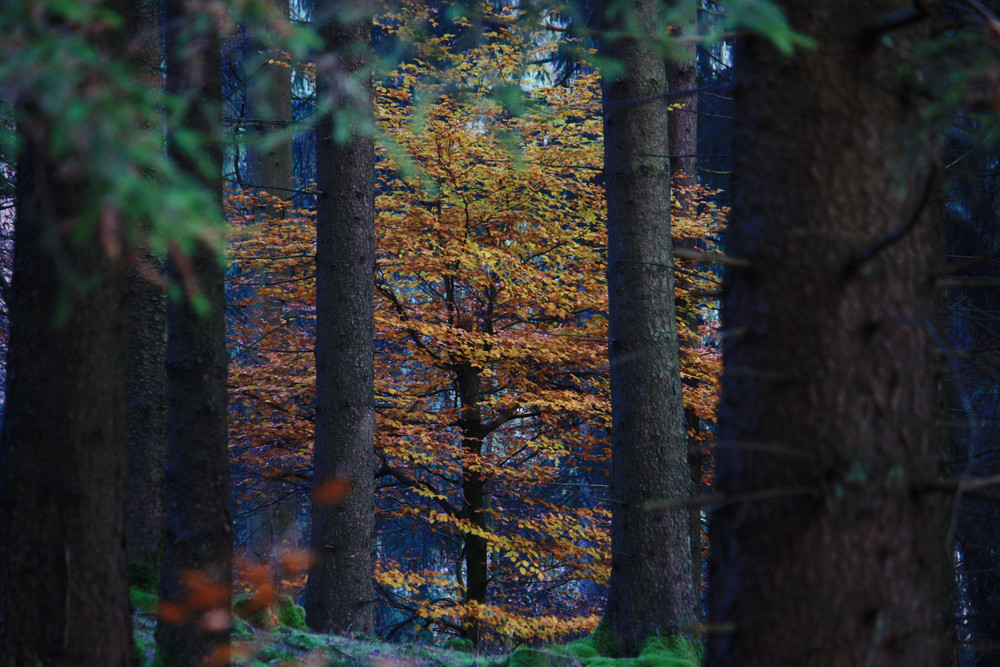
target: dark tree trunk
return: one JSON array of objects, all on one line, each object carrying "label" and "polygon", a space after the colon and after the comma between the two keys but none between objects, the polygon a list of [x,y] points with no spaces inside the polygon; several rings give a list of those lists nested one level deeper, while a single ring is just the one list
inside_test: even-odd
[{"label": "dark tree trunk", "polygon": [[[484,428],[481,401],[481,370],[467,362],[458,367],[456,374],[456,383],[461,410],[461,427],[463,442],[462,488],[463,500],[460,518],[466,519],[483,532],[487,529],[485,483],[479,463],[484,441],[487,434]],[[488,564],[488,543],[485,537],[474,532],[463,533],[463,547],[465,554],[465,586],[463,602],[477,602],[481,604],[486,601],[489,577]],[[472,641],[474,646],[478,646],[481,638],[481,628],[477,620],[471,620],[462,628],[462,636]]]},{"label": "dark tree trunk", "polygon": [[[639,40],[624,39],[604,44],[604,55],[622,62],[625,72],[617,81],[604,81],[605,131],[605,169],[608,227],[609,348],[612,414],[612,563],[609,597],[604,624],[615,636],[623,653],[635,654],[644,640],[654,635],[693,632],[698,613],[692,572],[689,513],[681,509],[653,513],[645,510],[646,502],[689,497],[691,489],[687,441],[682,404],[675,314],[667,133],[667,101],[661,96],[667,85],[662,57]],[[649,16],[656,11],[653,1],[637,0],[626,9],[637,16]]]},{"label": "dark tree trunk", "polygon": [[670,158],[671,184],[676,196],[680,196],[682,208],[686,204],[682,191],[697,184],[697,128],[698,95],[694,92],[678,97],[674,95],[698,89],[697,50],[695,44],[691,44],[683,49],[684,59],[669,61],[666,65],[667,88],[671,95],[668,128],[668,146]]},{"label": "dark tree trunk", "polygon": [[[126,275],[127,344],[129,364],[128,375],[128,459],[129,498],[127,526],[128,553],[134,575],[151,579],[158,574],[161,562],[163,511],[163,474],[166,446],[165,301],[162,289],[132,269]],[[138,48],[133,64],[138,74],[149,86],[161,86],[159,20],[159,3],[146,0],[132,0],[128,20],[129,32]],[[147,262],[154,270],[160,263],[143,248],[138,248],[138,261]]]},{"label": "dark tree trunk", "polygon": [[[168,442],[165,479],[165,521],[161,597],[175,613],[162,616],[156,631],[158,652],[168,665],[196,665],[208,656],[222,656],[229,643],[229,628],[222,620],[229,611],[231,580],[232,542],[229,469],[226,422],[227,410],[224,271],[218,250],[199,242],[185,257],[173,256],[168,268],[171,279],[184,286],[184,295],[168,302],[166,364],[168,407]],[[189,97],[189,105],[181,130],[197,132],[205,143],[203,155],[208,171],[202,170],[167,134],[172,158],[210,193],[220,193],[219,210],[207,211],[203,225],[217,225],[221,220],[221,165],[220,66],[218,43],[210,15],[182,0],[165,0],[167,87],[170,93]]]},{"label": "dark tree trunk", "polygon": [[737,57],[735,197],[726,252],[752,265],[728,274],[724,310],[725,365],[717,458],[718,491],[727,497],[711,518],[709,666],[947,666],[952,660],[950,592],[952,576],[947,495],[928,492],[949,452],[940,412],[941,360],[936,342],[936,303],[930,271],[940,260],[940,237],[929,200],[938,148],[924,127],[901,70],[923,32],[920,25],[894,31],[890,43],[866,38],[865,29],[876,20],[911,6],[902,0],[799,0],[784,2],[792,28],[817,38],[818,47],[785,58],[763,39],[747,39]]},{"label": "dark tree trunk", "polygon": [[[371,118],[373,111],[368,56],[370,47],[371,13],[361,13],[356,3],[331,0],[316,3],[317,26],[328,52],[319,58],[316,70],[320,103],[331,103],[334,111],[317,122],[317,177],[320,194],[317,201],[316,376],[316,411],[314,465],[314,487],[311,546],[318,560],[310,571],[305,596],[307,619],[313,629],[329,632],[371,632],[374,622],[374,278],[375,256],[374,227],[374,143],[366,128],[353,127],[348,142],[336,143],[335,124]],[[349,482],[349,493],[335,500],[321,490],[339,480]],[[355,85],[364,92],[355,98],[343,80],[355,76]],[[344,19],[346,12],[360,18]]]},{"label": "dark tree trunk", "polygon": [[[9,309],[11,321],[7,371],[8,381],[0,450],[0,663],[16,665],[132,665],[136,660],[131,632],[125,540],[127,454],[125,399],[126,380],[122,274],[103,249],[92,218],[94,199],[80,170],[61,168],[49,158],[48,127],[62,119],[46,117],[29,99],[21,98],[17,107],[22,142],[16,180],[15,252]],[[113,32],[108,43],[95,45],[114,57]],[[103,7],[121,13],[122,7],[106,1]],[[90,231],[75,239],[83,224],[90,224]]]},{"label": "dark tree trunk", "polygon": [[[682,58],[666,62],[667,90],[672,93],[668,121],[668,152],[670,156],[670,189],[677,202],[676,212],[683,216],[696,215],[690,192],[697,186],[697,100],[697,93],[690,92],[680,97],[673,96],[696,90],[698,84],[697,45],[693,41],[681,48]],[[704,448],[699,417],[693,409],[684,408],[685,424],[689,437],[688,463],[694,491],[700,489],[703,470]],[[702,507],[695,506],[690,509],[690,540],[694,582],[697,598],[701,600],[702,578]],[[687,349],[698,349],[702,343],[697,336],[699,321],[699,303],[689,296],[688,303],[676,303],[679,320],[687,327],[688,336],[679,336],[680,345]],[[696,241],[692,239],[674,240],[675,246],[695,250]],[[680,287],[685,287],[685,277],[680,273],[676,277]],[[697,379],[684,381],[684,387],[696,387]],[[696,31],[696,26],[688,26],[689,33]],[[698,610],[700,617],[701,607],[699,603]]]},{"label": "dark tree trunk", "polygon": [[127,538],[129,558],[137,574],[157,573],[160,567],[163,523],[163,476],[166,446],[166,400],[165,345],[166,306],[162,289],[131,270],[126,279],[128,374],[128,466],[129,492]]}]

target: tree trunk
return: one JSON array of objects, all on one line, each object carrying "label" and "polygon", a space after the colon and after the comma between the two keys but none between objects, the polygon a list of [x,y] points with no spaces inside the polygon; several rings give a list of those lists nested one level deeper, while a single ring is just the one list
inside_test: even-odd
[{"label": "tree trunk", "polygon": [[[608,604],[604,622],[625,654],[635,654],[644,640],[653,635],[693,632],[698,615],[692,572],[689,511],[647,512],[643,506],[651,501],[689,497],[691,489],[687,440],[681,398],[671,236],[667,123],[666,79],[662,57],[637,39],[621,39],[604,44],[603,54],[622,62],[625,72],[620,79],[604,82],[605,128],[605,169],[608,227],[609,348],[612,415],[612,563]],[[627,10],[637,16],[650,16],[656,9],[652,0],[636,0]]]},{"label": "tree trunk", "polygon": [[[286,207],[291,204],[294,185],[293,160],[293,136],[288,129],[292,122],[291,69],[286,66],[270,62],[277,54],[267,53],[267,45],[256,43],[256,48],[264,52],[260,56],[263,60],[258,71],[253,72],[247,82],[246,97],[248,122],[254,126],[255,132],[254,141],[249,144],[247,160],[247,179],[249,184],[261,192],[284,201]],[[287,21],[289,13],[289,0],[266,0],[274,9],[275,13]],[[268,206],[268,214],[276,218],[286,217],[280,205]],[[285,132],[277,142],[271,139],[260,145],[262,138],[277,132]]]},{"label": "tree trunk", "polygon": [[[696,215],[690,192],[697,186],[697,120],[697,93],[692,92],[681,97],[671,96],[668,117],[668,153],[670,157],[670,190],[678,204],[677,211],[683,217]],[[677,94],[695,90],[698,85],[697,44],[692,42],[681,47],[683,58],[666,62],[667,89],[670,93]],[[697,492],[701,487],[704,451],[700,420],[694,409],[684,408],[685,426],[688,433],[688,462],[693,488]],[[702,579],[702,507],[696,506],[690,509],[690,539],[692,566],[697,600],[701,601]],[[676,303],[678,316],[688,331],[688,336],[680,335],[679,342],[683,348],[696,350],[702,345],[697,335],[699,324],[699,305],[691,296],[688,304]],[[696,249],[694,239],[673,240],[676,246],[692,250]],[[697,379],[684,381],[684,387],[696,387]],[[674,277],[683,288],[685,277],[679,274]],[[690,25],[689,32],[696,32],[696,25]],[[697,609],[700,617],[701,604]]]},{"label": "tree trunk", "polygon": [[[310,570],[305,596],[307,619],[313,629],[328,632],[370,632],[374,624],[374,265],[374,144],[367,128],[352,126],[348,142],[336,143],[335,131],[337,123],[356,123],[373,115],[369,62],[371,14],[352,3],[332,0],[316,3],[317,28],[328,49],[317,61],[318,99],[334,108],[317,123],[317,177],[320,194],[317,199],[316,378],[316,411],[314,463],[314,488],[311,546],[318,560]],[[322,491],[342,483],[349,483],[349,492],[340,499]],[[343,81],[351,76],[362,94],[354,97]]]},{"label": "tree trunk", "polygon": [[[953,474],[966,478],[991,477],[1000,473],[1000,406],[995,390],[998,365],[991,352],[1000,340],[1000,290],[952,286],[948,291],[950,360],[950,427],[954,465]],[[955,532],[958,588],[958,631],[966,667],[1000,667],[1000,589],[1000,513],[993,501],[979,495],[963,495],[956,519]],[[1000,228],[998,224],[997,151],[982,141],[984,127],[964,114],[952,139],[965,157],[948,168],[949,202],[945,211],[949,260],[963,262],[1000,253]],[[984,261],[956,275],[974,279],[1000,279],[997,263]]]},{"label": "tree trunk", "polygon": [[[124,529],[126,510],[126,366],[121,273],[102,246],[91,216],[89,232],[79,234],[99,194],[89,191],[83,173],[49,159],[48,128],[62,120],[48,117],[25,96],[16,105],[22,142],[16,180],[15,250],[9,310],[11,320],[7,370],[8,380],[0,456],[0,663],[15,665],[133,665],[136,659],[131,633]],[[117,50],[117,33],[91,34],[92,43],[113,58]],[[103,8],[121,13],[123,7],[105,1]],[[98,74],[77,71],[80,76],[91,76],[100,85]]]},{"label": "tree trunk", "polygon": [[[126,275],[127,344],[129,361],[128,380],[128,459],[129,497],[127,527],[128,554],[134,575],[151,579],[158,575],[161,562],[163,509],[163,475],[166,446],[166,393],[165,358],[166,304],[162,290],[132,269]],[[159,22],[159,3],[146,0],[131,0],[128,31],[140,46],[132,63],[140,77],[149,85],[159,88],[161,84]],[[155,267],[160,263],[143,248],[137,248],[139,259]]]},{"label": "tree trunk", "polygon": [[[166,364],[168,404],[168,445],[165,478],[165,525],[161,596],[171,613],[161,615],[156,634],[159,655],[169,665],[196,665],[209,656],[221,660],[229,643],[228,619],[231,583],[232,537],[227,429],[227,377],[228,355],[226,350],[224,272],[218,249],[199,243],[185,257],[173,256],[168,269],[172,281],[185,287],[185,295],[168,302]],[[220,59],[215,28],[205,11],[180,0],[165,0],[167,87],[169,92],[190,98],[182,129],[197,132],[205,143],[202,155],[211,170],[206,174],[168,135],[168,146],[174,160],[208,191],[220,193],[220,209],[206,212],[205,227],[221,224],[221,170]]]},{"label": "tree trunk", "polygon": [[726,252],[751,264],[727,275],[724,308],[724,375],[717,458],[718,490],[727,500],[712,512],[709,598],[711,621],[707,665],[895,666],[947,666],[952,660],[950,593],[952,577],[947,496],[929,492],[949,451],[940,413],[941,360],[936,341],[936,303],[930,271],[940,260],[940,235],[928,200],[938,151],[901,71],[925,29],[918,25],[892,32],[891,42],[865,39],[867,26],[911,5],[901,0],[796,0],[784,2],[792,28],[817,39],[818,47],[785,58],[763,39],[747,39],[737,56],[735,193]]},{"label": "tree trunk", "polygon": [[[257,53],[247,59],[250,68],[246,89],[246,116],[251,129],[251,140],[247,143],[246,182],[259,194],[268,196],[269,201],[255,210],[258,223],[276,231],[285,221],[292,206],[295,192],[293,154],[291,68],[270,61],[280,56],[259,40],[255,40],[252,47]],[[298,504],[294,497],[251,509],[246,516],[246,550],[257,559],[270,557],[277,567],[276,558],[282,542],[295,532]],[[281,318],[287,314],[282,304],[274,302],[256,305],[268,327],[283,327]],[[287,495],[289,487],[278,480],[260,480],[261,489],[269,500]],[[275,22],[289,22],[289,0],[267,0],[267,5],[273,10]],[[272,271],[278,279],[294,279],[291,271]],[[270,25],[268,30],[282,30],[281,25]]]},{"label": "tree trunk", "polygon": [[[463,496],[461,518],[467,519],[478,529],[486,531],[486,508],[485,485],[480,465],[483,443],[486,435],[482,421],[481,398],[481,370],[468,363],[459,364],[456,375],[458,394],[461,407],[461,428],[463,440],[462,490]],[[488,541],[480,534],[468,532],[463,534],[463,543],[466,565],[463,603],[476,602],[481,604],[486,601],[489,577],[488,564]],[[462,630],[462,636],[478,647],[481,637],[481,629],[478,620],[469,620]]]}]

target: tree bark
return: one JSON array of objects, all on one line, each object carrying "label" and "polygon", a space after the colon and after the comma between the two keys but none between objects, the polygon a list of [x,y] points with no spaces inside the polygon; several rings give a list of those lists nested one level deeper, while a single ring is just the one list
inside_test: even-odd
[{"label": "tree bark", "polygon": [[[697,121],[697,93],[691,92],[681,97],[671,96],[670,109],[668,113],[668,153],[670,157],[670,187],[673,198],[677,201],[676,212],[683,216],[696,215],[691,195],[692,190],[697,187]],[[673,95],[693,91],[698,87],[697,45],[693,41],[679,48],[682,57],[666,62],[667,88]],[[701,433],[700,419],[693,409],[685,408],[684,417],[689,439],[688,463],[693,487],[696,493],[701,487],[705,446]],[[701,600],[703,563],[702,554],[702,507],[696,506],[690,509],[690,539],[692,566],[697,600]],[[689,303],[677,303],[678,318],[686,325],[689,336],[680,335],[679,342],[682,348],[697,350],[702,345],[697,336],[699,325],[699,306],[692,297]],[[692,239],[674,240],[675,246],[695,250],[696,242]],[[684,380],[685,387],[696,387],[697,379]],[[681,273],[674,277],[683,288],[686,280]],[[690,25],[689,31],[694,32],[697,25]],[[699,603],[698,610],[700,617],[701,607]]]},{"label": "tree bark", "polygon": [[920,109],[900,71],[925,31],[920,24],[893,32],[891,44],[867,40],[866,28],[878,19],[910,6],[901,0],[795,0],[782,3],[793,29],[817,38],[818,46],[785,58],[762,38],[746,39],[737,54],[735,193],[726,253],[751,263],[752,269],[731,269],[726,280],[724,308],[724,375],[717,458],[718,491],[727,499],[711,513],[710,620],[707,665],[897,666],[950,665],[953,655],[950,608],[952,577],[947,496],[928,492],[950,450],[941,426],[941,361],[935,340],[938,313],[930,270],[940,259],[940,236],[929,205],[939,143],[921,123]]},{"label": "tree bark", "polygon": [[[208,656],[220,660],[228,647],[232,549],[229,466],[227,440],[227,353],[225,335],[224,269],[218,250],[200,241],[184,256],[174,251],[167,271],[172,281],[184,287],[184,296],[168,301],[166,367],[168,403],[168,442],[165,481],[165,519],[161,598],[174,613],[161,615],[156,632],[158,652],[167,665],[198,665]],[[221,224],[221,171],[220,58],[215,28],[205,10],[180,0],[165,0],[167,92],[189,99],[180,130],[197,132],[203,143],[202,162],[196,163],[168,133],[168,148],[174,160],[209,192],[220,194],[219,209],[205,212],[205,227]]]},{"label": "tree bark", "polygon": [[[374,142],[367,128],[357,126],[360,119],[372,119],[373,105],[369,66],[371,12],[354,3],[332,0],[316,4],[317,27],[328,48],[317,64],[318,100],[334,109],[317,123],[317,177],[320,193],[317,200],[316,377],[316,410],[312,520],[311,546],[318,560],[310,570],[305,596],[306,618],[313,629],[328,632],[371,632],[374,624],[374,279],[375,257],[374,228]],[[333,499],[321,489],[342,482],[349,483],[349,491],[344,498]],[[335,140],[336,125],[352,122],[349,140],[341,144]],[[362,94],[351,94],[356,87]]]},{"label": "tree bark", "polygon": [[[22,143],[16,178],[15,249],[9,308],[11,322],[7,366],[7,393],[0,448],[0,663],[16,665],[133,665],[136,659],[131,632],[125,540],[127,454],[125,400],[126,377],[122,273],[102,246],[93,215],[98,194],[90,190],[80,164],[73,170],[71,155],[58,162],[50,157],[51,128],[63,119],[48,117],[24,91],[15,106]],[[90,44],[112,59],[122,52],[119,32],[89,33]],[[96,86],[107,84],[81,63],[67,63],[75,75],[93,77]],[[102,8],[122,14],[124,3],[104,2]]]},{"label": "tree bark", "polygon": [[[692,571],[689,513],[683,509],[654,513],[644,510],[646,502],[688,497],[692,488],[687,460],[688,446],[681,398],[670,219],[670,174],[668,165],[666,79],[662,57],[637,38],[624,38],[602,44],[603,54],[622,63],[625,73],[618,80],[604,82],[605,175],[608,222],[609,347],[612,415],[612,561],[608,607],[603,621],[625,654],[636,654],[644,640],[656,634],[693,633],[698,614]],[[637,0],[626,8],[637,16],[649,16],[657,10],[652,0]]]},{"label": "tree bark", "polygon": [[[466,519],[482,531],[486,531],[486,509],[485,481],[483,477],[480,462],[484,440],[487,434],[483,422],[481,400],[482,370],[467,362],[458,365],[455,376],[461,410],[460,423],[464,457],[462,467],[462,491],[463,501],[460,518]],[[489,580],[488,559],[488,541],[480,534],[467,532],[463,534],[463,547],[465,554],[465,588],[462,602],[476,602],[481,604],[486,601]],[[462,630],[462,636],[478,647],[481,639],[481,629],[478,620],[467,621]]]},{"label": "tree bark", "polygon": [[[166,446],[166,384],[165,365],[166,305],[163,290],[132,269],[126,274],[125,301],[127,314],[128,382],[128,456],[129,497],[127,527],[128,555],[134,576],[158,575],[161,562],[163,522],[163,476]],[[128,30],[138,48],[132,62],[136,72],[147,84],[158,88],[161,84],[159,22],[159,3],[145,0],[131,0],[128,18]],[[137,259],[155,267],[160,263],[144,248],[136,248]]]}]

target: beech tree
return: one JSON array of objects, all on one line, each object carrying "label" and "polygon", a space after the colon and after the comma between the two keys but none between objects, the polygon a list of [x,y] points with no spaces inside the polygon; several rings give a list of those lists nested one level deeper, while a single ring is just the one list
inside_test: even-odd
[{"label": "beech tree", "polygon": [[310,542],[317,561],[310,570],[305,596],[307,619],[312,628],[329,632],[371,632],[374,622],[374,342],[373,304],[375,257],[374,216],[374,156],[370,52],[372,10],[368,3],[328,0],[315,6],[317,30],[327,49],[316,62],[317,98],[324,113],[317,122],[316,303],[316,416],[313,467],[312,530]]},{"label": "beech tree", "polygon": [[724,370],[716,480],[724,500],[711,512],[708,665],[948,665],[954,656],[950,638],[952,572],[948,496],[931,491],[950,452],[942,427],[942,380],[933,271],[943,249],[932,200],[939,140],[925,124],[921,96],[911,94],[918,75],[907,64],[929,32],[927,22],[899,20],[911,15],[908,1],[787,0],[781,3],[793,28],[816,40],[816,46],[788,56],[759,38],[745,38],[736,54],[736,81],[734,201],[726,249],[733,259],[724,288]]},{"label": "beech tree", "polygon": [[[381,629],[391,634],[429,629],[476,638],[481,646],[567,637],[596,626],[608,573],[606,303],[604,256],[603,186],[595,177],[602,168],[600,89],[596,74],[582,74],[563,86],[524,86],[521,111],[515,115],[491,91],[505,87],[514,95],[525,80],[534,80],[555,45],[533,43],[532,32],[513,28],[513,10],[484,11],[485,30],[475,47],[455,48],[441,10],[421,5],[378,16],[379,30],[414,46],[411,59],[378,77],[374,94],[379,125],[375,280],[377,509],[380,544],[376,577]],[[252,227],[252,203],[237,193],[230,200],[235,254],[250,271],[232,278],[234,292],[254,284],[289,325],[276,331],[251,317],[232,329],[234,423],[234,461],[252,475],[300,477],[310,457],[313,369],[310,365],[312,284],[310,211],[292,210],[290,218]],[[699,380],[685,403],[703,420],[713,420],[719,356],[706,346],[685,348],[682,372]],[[699,215],[677,218],[673,231],[681,238],[712,237],[723,215],[692,189],[685,193]],[[696,276],[692,263],[690,289],[715,289],[710,275]],[[471,116],[491,119],[482,125],[466,123]],[[255,308],[250,294],[238,305]]]}]

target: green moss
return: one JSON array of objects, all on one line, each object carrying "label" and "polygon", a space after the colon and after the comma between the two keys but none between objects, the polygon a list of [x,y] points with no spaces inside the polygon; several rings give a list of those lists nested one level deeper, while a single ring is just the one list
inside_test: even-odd
[{"label": "green moss", "polygon": [[283,641],[288,645],[307,651],[328,647],[328,635],[316,634],[289,626],[280,629],[280,633],[284,636]]},{"label": "green moss", "polygon": [[448,639],[444,646],[445,649],[461,651],[471,653],[475,651],[473,643],[470,639],[457,637],[453,637]]},{"label": "green moss", "polygon": [[591,637],[579,639],[569,643],[561,647],[562,650],[576,657],[582,661],[593,658],[599,657],[600,653],[595,647]]},{"label": "green moss", "polygon": [[158,596],[154,593],[145,590],[140,587],[134,585],[130,587],[130,600],[132,607],[136,612],[147,613],[155,613],[158,601]]},{"label": "green moss", "polygon": [[603,618],[588,639],[599,656],[614,658],[621,657],[621,651],[618,640],[613,631],[606,623]]},{"label": "green moss", "polygon": [[233,611],[236,617],[242,619],[251,625],[257,628],[270,631],[274,630],[275,624],[272,618],[270,606],[261,605],[256,595],[252,593],[241,593],[234,597],[232,605]]},{"label": "green moss", "polygon": [[699,667],[702,662],[703,653],[701,643],[680,635],[670,637],[654,637],[646,641],[641,648],[638,658],[641,667]]},{"label": "green moss", "polygon": [[290,595],[284,594],[279,596],[273,606],[279,625],[285,626],[299,630],[307,630],[308,628],[306,621],[304,608],[296,603]]},{"label": "green moss", "polygon": [[232,620],[231,633],[231,637],[235,640],[239,640],[252,639],[255,635],[253,628],[248,622],[238,616],[234,616]]},{"label": "green moss", "polygon": [[528,648],[518,648],[510,654],[503,663],[503,667],[579,667],[581,661],[574,655],[565,651]]},{"label": "green moss", "polygon": [[143,591],[154,594],[159,594],[160,578],[160,574],[158,565],[154,563],[130,560],[128,568],[130,585]]}]

